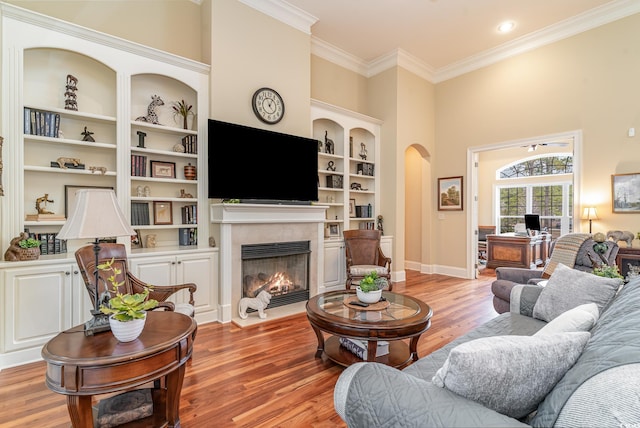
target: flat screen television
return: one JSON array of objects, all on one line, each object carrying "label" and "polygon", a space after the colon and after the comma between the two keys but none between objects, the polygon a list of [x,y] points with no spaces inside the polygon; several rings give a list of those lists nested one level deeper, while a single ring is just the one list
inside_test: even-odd
[{"label": "flat screen television", "polygon": [[303,204],[318,201],[318,141],[313,139],[209,119],[208,124],[208,198],[239,199],[243,202],[254,203],[288,203]]},{"label": "flat screen television", "polygon": [[539,231],[541,230],[540,221],[540,216],[537,214],[525,214],[525,223],[526,229],[535,231]]}]

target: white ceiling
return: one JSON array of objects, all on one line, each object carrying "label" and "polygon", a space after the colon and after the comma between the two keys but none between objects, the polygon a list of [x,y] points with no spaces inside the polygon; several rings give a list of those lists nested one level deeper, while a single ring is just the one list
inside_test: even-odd
[{"label": "white ceiling", "polygon": [[[312,52],[366,75],[373,75],[388,67],[388,62],[404,62],[430,80],[437,82],[508,57],[639,12],[640,0],[361,0],[269,0],[269,2],[288,9],[290,13],[298,14],[309,24],[313,42]],[[497,33],[497,25],[506,19],[516,21],[516,30],[506,35]],[[264,11],[265,0],[239,0]]]}]

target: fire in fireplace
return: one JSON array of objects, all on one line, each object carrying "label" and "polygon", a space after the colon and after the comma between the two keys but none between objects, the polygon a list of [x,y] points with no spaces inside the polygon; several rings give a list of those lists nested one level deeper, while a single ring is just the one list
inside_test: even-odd
[{"label": "fire in fireplace", "polygon": [[293,242],[285,242],[242,245],[241,249],[243,288],[243,297],[255,297],[263,290],[269,292],[272,296],[269,307],[281,306],[308,300],[309,296],[309,275],[310,241],[297,241]]}]

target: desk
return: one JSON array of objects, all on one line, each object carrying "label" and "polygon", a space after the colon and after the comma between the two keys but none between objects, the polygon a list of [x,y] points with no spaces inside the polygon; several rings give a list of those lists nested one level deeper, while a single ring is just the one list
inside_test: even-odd
[{"label": "desk", "polygon": [[180,395],[185,372],[185,364],[191,355],[197,327],[195,320],[185,315],[173,312],[149,311],[145,327],[139,338],[129,343],[119,343],[110,331],[90,336],[84,336],[84,325],[77,326],[58,334],[43,347],[42,355],[47,364],[46,373],[46,386],[53,391],[67,396],[67,406],[73,428],[84,428],[93,427],[92,396],[96,395],[129,390],[159,379],[163,379],[152,392],[154,414],[147,418],[132,422],[128,426],[180,427],[179,410]]},{"label": "desk", "polygon": [[487,268],[508,267],[516,267],[521,268],[534,269],[538,266],[542,266],[548,261],[551,238],[551,234],[542,234],[535,236],[519,236],[513,233],[507,233],[503,234],[493,234],[487,235]]}]

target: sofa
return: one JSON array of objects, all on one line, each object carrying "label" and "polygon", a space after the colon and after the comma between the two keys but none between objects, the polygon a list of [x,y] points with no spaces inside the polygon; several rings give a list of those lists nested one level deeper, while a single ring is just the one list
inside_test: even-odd
[{"label": "sofa", "polygon": [[[496,280],[492,283],[491,290],[494,295],[493,302],[494,309],[499,313],[507,312],[510,308],[510,297],[513,286],[517,284],[535,284],[545,279],[545,270],[535,270],[520,268],[500,267],[496,269]],[[590,273],[593,269],[593,261],[613,266],[615,263],[619,248],[615,242],[607,241],[603,243],[607,248],[602,255],[597,254],[592,247],[597,243],[590,237],[584,240],[575,255],[574,269]],[[558,240],[553,242],[550,251],[550,263],[554,256],[553,251],[558,241],[567,240],[580,236],[580,234],[568,234],[562,236]]]},{"label": "sofa", "polygon": [[349,427],[513,427],[523,426],[546,427],[627,427],[640,426],[640,277],[622,286],[622,280],[600,277],[559,264],[545,287],[523,284],[514,286],[514,310],[502,314],[401,370],[373,362],[359,362],[347,367],[339,377],[334,390],[334,404],[336,411]]}]

